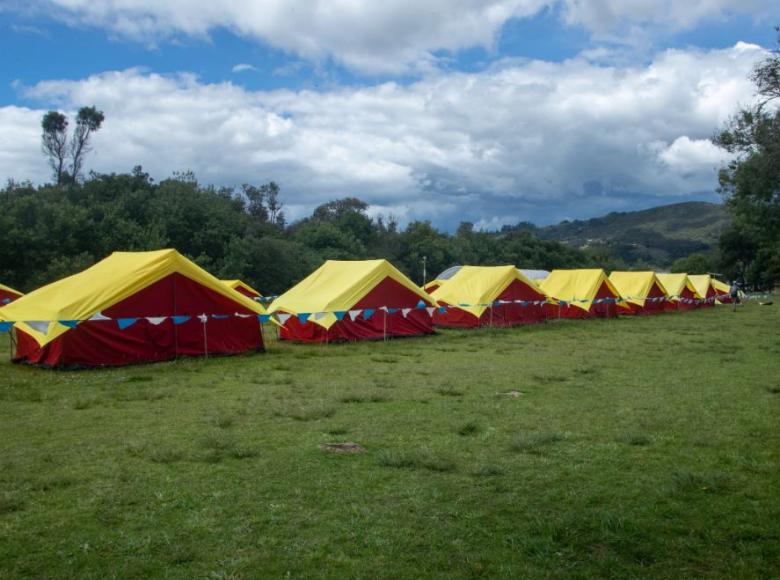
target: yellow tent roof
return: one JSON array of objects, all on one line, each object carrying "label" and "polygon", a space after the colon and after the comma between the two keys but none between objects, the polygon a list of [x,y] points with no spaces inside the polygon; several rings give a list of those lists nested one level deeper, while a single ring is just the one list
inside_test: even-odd
[{"label": "yellow tent roof", "polygon": [[730,285],[719,280],[714,278],[711,279],[711,284],[718,294],[729,294],[730,290]]},{"label": "yellow tent roof", "polygon": [[445,281],[446,280],[435,279],[428,282],[422,287],[426,292],[430,292],[430,288],[435,286],[438,287],[442,285]]},{"label": "yellow tent roof", "polygon": [[691,282],[699,294],[703,299],[707,294],[711,286],[712,281],[712,277],[707,274],[702,275],[689,275],[688,277]]},{"label": "yellow tent roof", "polygon": [[242,287],[247,290],[254,293],[259,297],[263,295],[259,292],[249,285],[238,279],[234,279],[232,280],[222,280],[220,281],[229,286],[230,288],[237,289],[238,287]]},{"label": "yellow tent roof", "polygon": [[40,288],[0,309],[0,320],[16,321],[16,326],[31,336],[42,346],[68,331],[69,327],[55,322],[48,327],[48,332],[44,334],[22,321],[86,320],[105,309],[118,303],[156,282],[174,273],[180,274],[210,289],[259,314],[264,314],[265,310],[258,303],[226,286],[216,278],[174,250],[167,249],[147,252],[116,252],[84,271]]},{"label": "yellow tent roof", "polygon": [[23,293],[0,283],[0,290],[1,290],[21,296],[23,295]]},{"label": "yellow tent roof", "polygon": [[[602,284],[606,284],[615,297],[620,297],[619,293],[602,269],[575,269],[571,270],[553,270],[548,277],[539,284],[540,289],[552,298],[568,302],[572,305],[587,311],[591,306]],[[623,308],[629,308],[625,304],[619,303]]]},{"label": "yellow tent roof", "polygon": [[609,277],[610,281],[624,299],[633,304],[644,307],[646,299],[654,284],[658,283],[660,288],[665,291],[663,286],[652,271],[641,271],[637,272],[629,271],[613,271]]},{"label": "yellow tent roof", "polygon": [[334,312],[347,311],[383,280],[389,277],[416,294],[425,302],[433,306],[437,305],[430,296],[387,261],[381,260],[345,261],[328,260],[319,268],[295,286],[274,300],[269,307],[269,313],[282,311],[292,314],[315,313],[328,313],[318,318],[313,317],[308,320],[327,329],[337,321]]},{"label": "yellow tent roof", "polygon": [[[505,289],[515,280],[519,280],[541,294],[544,294],[534,283],[513,266],[463,266],[453,277],[443,281],[440,287],[433,291],[431,295],[435,300],[457,306],[479,318],[501,293]],[[458,306],[466,303],[470,306]]]},{"label": "yellow tent roof", "polygon": [[660,281],[666,292],[668,297],[674,300],[678,300],[679,296],[684,289],[687,288],[694,294],[694,298],[700,298],[702,297],[698,292],[686,273],[675,273],[671,274],[667,273],[655,273],[659,281]]}]

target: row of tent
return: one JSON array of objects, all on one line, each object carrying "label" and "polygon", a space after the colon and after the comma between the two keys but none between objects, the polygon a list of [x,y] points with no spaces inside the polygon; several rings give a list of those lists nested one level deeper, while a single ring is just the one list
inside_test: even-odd
[{"label": "row of tent", "polygon": [[608,277],[601,269],[533,271],[536,281],[514,266],[459,266],[446,271],[424,290],[385,260],[328,261],[295,286],[263,307],[261,293],[239,280],[219,280],[177,252],[164,250],[149,252],[117,252],[84,271],[38,289],[26,295],[0,285],[0,331],[12,331],[14,361],[50,367],[114,366],[171,359],[177,357],[235,353],[263,349],[262,321],[278,325],[280,339],[316,343],[433,334],[435,326],[450,327],[508,326],[541,322],[551,318],[586,318],[685,310],[728,300],[728,286],[707,276],[645,272],[614,272]]}]

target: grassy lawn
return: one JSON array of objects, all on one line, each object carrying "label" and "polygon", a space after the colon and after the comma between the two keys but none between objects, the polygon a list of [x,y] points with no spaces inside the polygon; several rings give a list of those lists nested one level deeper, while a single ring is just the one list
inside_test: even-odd
[{"label": "grassy lawn", "polygon": [[[437,337],[321,347],[272,343],[265,354],[80,372],[53,372],[9,364],[7,336],[0,338],[0,577],[332,577],[409,578],[432,577],[690,577],[763,578],[780,576],[780,306],[748,305],[735,315],[727,307],[647,318],[600,321],[559,321],[535,327],[443,332]],[[336,454],[321,449],[320,444],[346,441],[365,446],[362,454]]]}]

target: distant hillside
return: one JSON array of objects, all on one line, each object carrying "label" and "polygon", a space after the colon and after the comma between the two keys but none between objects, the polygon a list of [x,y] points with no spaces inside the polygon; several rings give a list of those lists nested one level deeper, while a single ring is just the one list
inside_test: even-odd
[{"label": "distant hillside", "polygon": [[631,212],[613,212],[603,217],[586,220],[565,221],[560,224],[534,229],[540,238],[558,240],[578,248],[599,247],[607,249],[612,255],[625,261],[629,264],[644,263],[657,267],[668,267],[675,259],[687,256],[694,252],[709,253],[716,248],[721,234],[730,223],[730,218],[723,205],[704,202],[684,202]]}]

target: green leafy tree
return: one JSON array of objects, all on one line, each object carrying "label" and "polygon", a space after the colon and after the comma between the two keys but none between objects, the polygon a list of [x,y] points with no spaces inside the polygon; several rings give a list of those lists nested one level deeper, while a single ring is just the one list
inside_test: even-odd
[{"label": "green leafy tree", "polygon": [[52,169],[54,178],[57,185],[62,184],[68,150],[68,136],[67,132],[68,122],[67,117],[58,111],[49,111],[43,116],[42,123],[42,148]]},{"label": "green leafy tree", "polygon": [[780,95],[780,51],[774,49],[767,58],[758,64],[751,75],[760,100],[755,106],[740,110],[713,139],[714,143],[734,155],[734,159],[718,173],[720,189],[734,218],[731,228],[720,240],[726,268],[732,271],[743,268],[748,281],[756,285],[764,286],[780,279],[780,191],[780,111],[775,101]]},{"label": "green leafy tree", "polygon": [[91,150],[90,142],[90,138],[92,134],[100,129],[105,118],[104,113],[93,107],[83,107],[78,111],[76,119],[76,124],[70,147],[71,167],[70,176],[76,181],[80,176],[85,155]]}]

